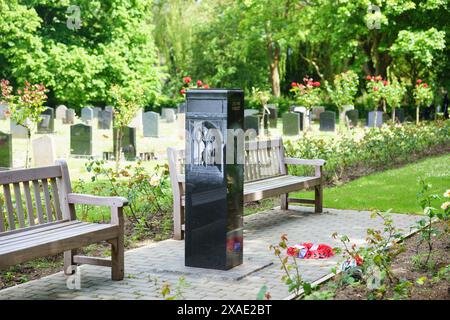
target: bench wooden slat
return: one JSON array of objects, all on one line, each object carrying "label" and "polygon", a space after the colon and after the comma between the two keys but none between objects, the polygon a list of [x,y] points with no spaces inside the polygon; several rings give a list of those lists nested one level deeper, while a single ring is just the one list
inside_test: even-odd
[{"label": "bench wooden slat", "polygon": [[42,231],[54,229],[62,227],[67,224],[71,224],[82,223],[79,221],[71,221],[64,220],[60,221],[56,221],[52,223],[40,224],[39,224],[29,227],[23,229],[8,231],[1,234],[0,235],[0,241],[7,239],[20,238],[22,232],[26,232],[30,234],[37,232],[42,232]]},{"label": "bench wooden slat", "polygon": [[83,223],[67,226],[56,229],[44,232],[35,233],[31,235],[27,235],[25,232],[20,239],[0,240],[0,257],[2,253],[15,251],[27,247],[31,247],[38,244],[46,243],[51,242],[55,240],[61,239],[75,235],[79,235],[90,231],[99,229],[108,228],[112,226],[105,224]]},{"label": "bench wooden slat", "polygon": [[[117,226],[105,225],[100,225],[104,228],[99,228],[95,230],[91,230],[84,233],[67,236],[48,242],[37,244],[31,247],[25,247],[21,249],[18,249],[0,254],[0,269],[8,266],[17,264],[40,257],[54,255],[59,253],[62,251],[66,251],[89,245],[107,239],[113,239],[118,236]],[[120,277],[113,277],[113,280],[120,280]]]},{"label": "bench wooden slat", "polygon": [[23,182],[23,183],[25,198],[27,208],[28,224],[29,226],[33,226],[35,225],[34,218],[34,211],[31,194],[30,190],[29,181],[28,181]]},{"label": "bench wooden slat", "polygon": [[55,178],[51,178],[50,181],[53,193],[53,197],[55,208],[57,220],[61,220],[63,219],[62,214],[61,207],[59,199],[59,192],[56,179]]},{"label": "bench wooden slat", "polygon": [[21,194],[20,187],[19,183],[14,183],[13,186],[15,199],[16,207],[16,211],[19,224],[20,228],[24,228],[25,226],[24,212],[22,203],[22,199]]},{"label": "bench wooden slat", "polygon": [[27,240],[36,239],[44,236],[49,233],[56,234],[87,225],[90,223],[82,222],[76,223],[66,223],[58,224],[52,223],[50,228],[41,228],[28,230],[24,229],[26,231],[19,232],[15,234],[8,237],[0,237],[0,248],[9,244],[17,244]]},{"label": "bench wooden slat", "polygon": [[16,229],[15,226],[14,211],[12,203],[10,188],[9,184],[4,184],[3,187],[4,194],[6,205],[8,220],[9,230],[13,230]]},{"label": "bench wooden slat", "polygon": [[34,168],[24,169],[16,169],[4,171],[0,171],[0,184],[8,184],[24,182],[24,181],[39,180],[47,178],[55,178],[61,176],[61,167],[57,165],[58,166],[51,166]]},{"label": "bench wooden slat", "polygon": [[44,218],[43,213],[42,202],[40,192],[40,188],[39,181],[35,180],[32,181],[34,193],[36,206],[37,215],[39,224],[45,223],[44,222]]},{"label": "bench wooden slat", "polygon": [[53,220],[53,214],[51,205],[50,196],[47,179],[42,179],[42,184],[44,196],[45,205],[47,218],[47,222],[52,222]]}]

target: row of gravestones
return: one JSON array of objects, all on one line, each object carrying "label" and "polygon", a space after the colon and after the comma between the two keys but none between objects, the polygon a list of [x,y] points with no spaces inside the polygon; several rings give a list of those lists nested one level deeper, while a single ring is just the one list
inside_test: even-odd
[{"label": "row of gravestones", "polygon": [[[80,123],[75,125],[71,126],[70,131],[70,145],[71,155],[78,156],[88,156],[92,155],[93,130],[92,126]],[[134,160],[136,157],[137,144],[136,133],[136,128],[132,127],[126,127],[123,132],[122,143],[122,148],[121,148],[126,160]],[[118,133],[117,129],[114,127],[113,132],[114,141],[113,150],[117,149],[116,148],[116,137]]]}]

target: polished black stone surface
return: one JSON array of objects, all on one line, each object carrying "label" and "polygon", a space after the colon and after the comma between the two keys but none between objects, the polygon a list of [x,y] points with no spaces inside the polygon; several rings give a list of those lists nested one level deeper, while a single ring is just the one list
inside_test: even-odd
[{"label": "polished black stone surface", "polygon": [[[186,117],[186,160],[185,169],[186,185],[185,208],[185,265],[191,267],[197,267],[222,270],[226,270],[241,264],[243,260],[243,165],[237,161],[237,145],[237,138],[227,134],[227,129],[243,129],[244,93],[240,90],[225,90],[211,89],[209,90],[189,90],[187,94]],[[231,163],[226,163],[225,159],[230,158],[229,152],[233,154]]]}]

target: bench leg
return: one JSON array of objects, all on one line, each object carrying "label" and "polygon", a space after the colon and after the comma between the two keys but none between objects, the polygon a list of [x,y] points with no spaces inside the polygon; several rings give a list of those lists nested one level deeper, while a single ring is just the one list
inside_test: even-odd
[{"label": "bench leg", "polygon": [[110,241],[111,245],[111,257],[112,271],[111,269],[112,280],[117,281],[123,280],[124,276],[124,243],[123,234],[116,239]]},{"label": "bench leg", "polygon": [[322,213],[323,211],[323,189],[322,185],[317,185],[319,186],[315,186],[315,213]]},{"label": "bench leg", "polygon": [[182,225],[184,221],[184,208],[178,203],[174,203],[173,213],[174,229],[174,233],[173,238],[176,240],[181,240],[185,237],[184,236],[182,228]]},{"label": "bench leg", "polygon": [[288,210],[288,194],[282,194],[280,197],[280,206],[281,210]]},{"label": "bench leg", "polygon": [[64,271],[65,275],[71,275],[73,274],[75,270],[71,267],[76,264],[74,263],[73,258],[76,254],[76,250],[70,250],[64,252]]}]

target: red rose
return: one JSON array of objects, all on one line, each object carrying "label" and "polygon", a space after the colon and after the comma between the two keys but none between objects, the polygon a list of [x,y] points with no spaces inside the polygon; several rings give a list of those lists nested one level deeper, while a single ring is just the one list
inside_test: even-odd
[{"label": "red rose", "polygon": [[197,80],[197,86],[200,87],[203,85],[202,81],[201,80]]},{"label": "red rose", "polygon": [[290,256],[297,256],[298,254],[298,250],[299,252],[298,248],[292,247],[288,247],[287,251],[287,255]]},{"label": "red rose", "polygon": [[297,85],[297,83],[296,82],[292,82],[291,85],[292,87],[296,87]]},{"label": "red rose", "polygon": [[184,76],[183,81],[188,84],[189,83],[191,82],[191,78],[189,77],[185,77]]},{"label": "red rose", "polygon": [[373,89],[374,91],[378,91],[380,89],[376,86],[374,86]]},{"label": "red rose", "polygon": [[373,78],[369,75],[367,75],[366,78],[366,80],[370,80]]},{"label": "red rose", "polygon": [[419,79],[417,81],[418,85],[419,84],[423,82],[423,80]]},{"label": "red rose", "polygon": [[210,88],[208,84],[204,84],[203,87],[205,89],[206,89]]},{"label": "red rose", "polygon": [[424,88],[427,88],[428,86],[427,82],[426,84],[425,82],[423,85]]},{"label": "red rose", "polygon": [[319,87],[321,85],[320,82],[314,82],[314,86]]},{"label": "red rose", "polygon": [[363,259],[357,254],[356,253],[355,257],[354,257],[357,264],[358,265],[362,265],[363,261]]},{"label": "red rose", "polygon": [[383,85],[386,86],[390,83],[389,82],[385,80],[384,82],[383,80]]},{"label": "red rose", "polygon": [[377,76],[376,79],[377,81],[381,81],[383,78],[381,76]]},{"label": "red rose", "polygon": [[184,95],[185,93],[186,95],[186,90],[184,88],[180,90],[180,93]]}]

